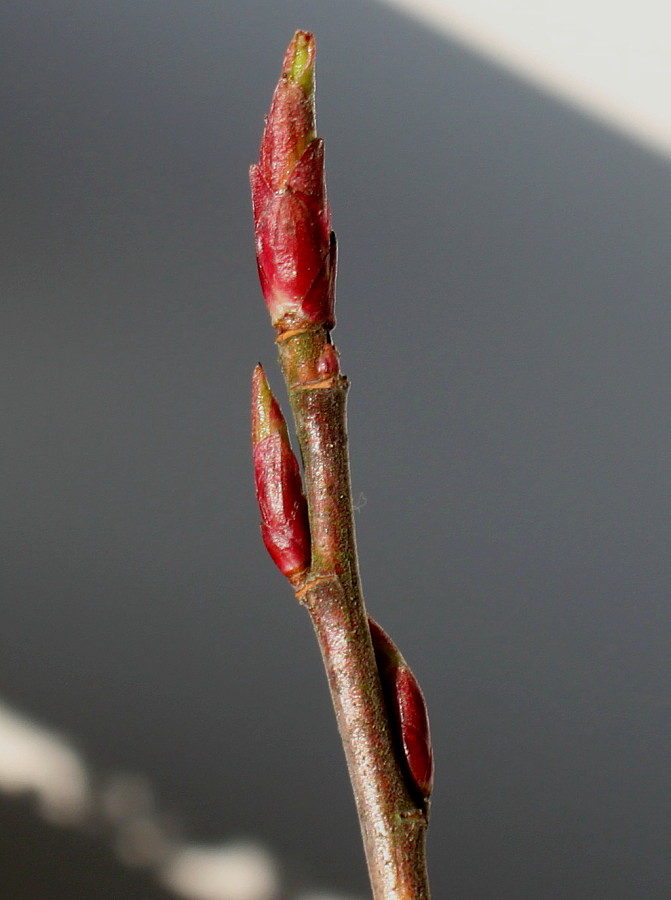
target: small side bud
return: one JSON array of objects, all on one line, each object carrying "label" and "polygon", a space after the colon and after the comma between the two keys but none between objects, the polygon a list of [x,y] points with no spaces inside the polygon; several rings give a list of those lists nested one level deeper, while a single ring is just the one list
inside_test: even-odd
[{"label": "small side bud", "polygon": [[325,343],[317,362],[317,373],[319,377],[326,378],[338,374],[339,370],[339,358],[336,348],[330,343]]},{"label": "small side bud", "polygon": [[434,768],[429,722],[425,701],[417,680],[392,640],[370,616],[368,621],[379,674],[395,740],[401,752],[401,758],[411,786],[426,805],[432,792]]},{"label": "small side bud", "polygon": [[310,563],[310,541],[307,505],[303,492],[298,462],[291,448],[285,421],[279,406],[270,389],[262,367],[258,365],[254,371],[252,381],[252,440],[256,491],[261,517],[261,529],[263,541],[273,560],[283,574],[293,582],[297,582]]}]

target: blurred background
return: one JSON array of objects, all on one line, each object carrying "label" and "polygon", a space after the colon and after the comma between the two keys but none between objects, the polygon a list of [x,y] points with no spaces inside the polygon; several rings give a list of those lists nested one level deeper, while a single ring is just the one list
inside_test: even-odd
[{"label": "blurred background", "polygon": [[[496,29],[502,18],[464,22],[457,4],[387,4],[373,0],[245,0],[60,0],[4,0],[0,62],[1,182],[2,506],[0,677],[0,893],[9,900],[100,898],[216,900],[359,900],[369,895],[354,806],[310,622],[261,547],[252,481],[248,428],[249,376],[260,358],[279,393],[273,337],[257,284],[247,179],[286,44],[299,26],[317,35],[319,131],[326,138],[329,191],[340,250],[336,341],[350,379],[350,438],[362,573],[369,609],[396,640],[424,687],[431,715],[438,774],[428,848],[435,897],[660,900],[671,895],[671,776],[669,771],[670,407],[671,168],[665,126],[643,90],[639,117],[634,94],[599,105],[583,71],[565,70],[548,49],[549,78],[534,79],[526,49]],[[536,31],[553,34],[551,4],[536,5]],[[613,71],[638,72],[631,53]]]}]

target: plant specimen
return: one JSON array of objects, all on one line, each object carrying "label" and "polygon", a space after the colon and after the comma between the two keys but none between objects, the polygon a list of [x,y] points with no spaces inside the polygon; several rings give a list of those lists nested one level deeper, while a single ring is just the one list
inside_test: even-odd
[{"label": "plant specimen", "polygon": [[354,531],[346,426],[347,378],[343,375],[330,334],[335,325],[336,240],[331,225],[324,176],[324,143],[316,134],[314,95],[315,41],[311,34],[299,30],[289,45],[263,133],[258,164],[250,167],[257,261],[262,290],[275,329],[280,363],[290,401],[302,460],[303,476],[291,447],[285,420],[260,365],[254,371],[252,393],[252,438],[256,486],[264,544],[311,617],[324,662],[356,802],[374,900],[426,900],[430,897],[424,856],[433,768],[428,720],[422,694],[412,672],[390,638],[366,614],[360,581]]}]

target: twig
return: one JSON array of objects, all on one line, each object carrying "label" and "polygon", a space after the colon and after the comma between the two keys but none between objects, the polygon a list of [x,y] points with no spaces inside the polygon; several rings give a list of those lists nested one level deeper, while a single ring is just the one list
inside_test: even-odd
[{"label": "twig", "polygon": [[281,413],[259,366],[255,371],[253,393],[253,438],[256,480],[265,544],[311,617],[322,653],[354,793],[375,900],[429,900],[429,891],[425,860],[425,841],[432,776],[432,759],[425,707],[417,682],[393,644],[379,627],[368,620],[361,591],[353,521],[346,426],[347,379],[340,371],[338,356],[329,336],[334,324],[335,245],[323,179],[323,142],[316,137],[314,111],[314,40],[309,33],[297,32],[289,47],[264,132],[259,163],[251,171],[258,266],[264,294],[277,334],[280,363],[290,398],[303,464],[307,517],[298,470]]}]

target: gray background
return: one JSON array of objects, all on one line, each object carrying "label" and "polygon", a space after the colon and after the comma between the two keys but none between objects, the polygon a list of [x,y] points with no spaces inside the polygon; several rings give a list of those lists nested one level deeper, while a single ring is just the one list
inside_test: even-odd
[{"label": "gray background", "polygon": [[311,626],[260,546],[249,456],[247,380],[261,358],[279,390],[272,335],[256,280],[247,178],[285,46],[297,26],[316,31],[319,49],[319,127],[326,140],[330,196],[340,244],[337,341],[349,377],[353,477],[362,568],[369,609],[395,638],[424,686],[432,717],[437,773],[429,852],[436,898],[667,898],[671,891],[668,740],[670,404],[671,165],[468,52],[375,2],[144,2],[4,2],[0,86],[2,217],[2,632],[0,636],[0,693],[4,700],[69,735],[97,766],[145,773],[194,838],[208,842],[245,834],[265,840],[305,882],[366,894],[366,879],[349,788]]}]

